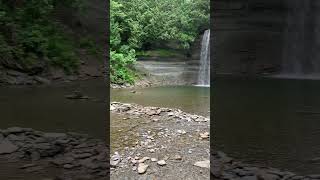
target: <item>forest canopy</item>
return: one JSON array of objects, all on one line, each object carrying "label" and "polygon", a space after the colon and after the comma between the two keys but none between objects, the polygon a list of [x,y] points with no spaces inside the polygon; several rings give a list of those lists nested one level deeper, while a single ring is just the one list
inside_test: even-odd
[{"label": "forest canopy", "polygon": [[111,59],[110,64],[111,83],[134,83],[134,73],[130,67],[132,66],[136,59],[136,52],[158,42],[166,42],[171,41],[178,42],[181,48],[188,49],[199,33],[202,30],[209,27],[209,0],[111,0],[110,23],[110,55]]},{"label": "forest canopy", "polygon": [[73,10],[78,10],[82,9],[82,0],[67,0],[63,1],[57,0],[0,0],[0,55],[1,53],[0,61],[1,65],[20,71],[24,71],[30,73],[35,73],[43,68],[44,64],[55,66],[62,68],[68,73],[73,73],[77,69],[78,63],[78,59],[75,53],[75,44],[67,35],[62,24],[54,18],[54,13],[58,6],[63,6]]}]

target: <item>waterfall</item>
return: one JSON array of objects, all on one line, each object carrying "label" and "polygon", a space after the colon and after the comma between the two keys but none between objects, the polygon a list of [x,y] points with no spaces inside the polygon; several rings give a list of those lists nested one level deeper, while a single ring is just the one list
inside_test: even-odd
[{"label": "waterfall", "polygon": [[200,65],[198,73],[198,78],[197,85],[202,86],[210,86],[210,30],[206,30],[203,36],[201,44],[200,63]]},{"label": "waterfall", "polygon": [[318,15],[319,15],[317,6],[315,6],[315,2],[311,0],[287,0],[288,9],[287,22],[287,26],[285,31],[284,42],[284,48],[282,68],[282,74],[298,78],[319,76],[320,72],[319,50],[320,36],[319,28],[320,26]]}]

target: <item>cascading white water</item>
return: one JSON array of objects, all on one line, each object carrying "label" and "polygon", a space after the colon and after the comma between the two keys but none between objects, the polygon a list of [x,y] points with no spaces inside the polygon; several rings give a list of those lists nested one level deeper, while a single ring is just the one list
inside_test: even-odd
[{"label": "cascading white water", "polygon": [[198,78],[197,85],[200,86],[210,86],[210,30],[206,30],[203,36],[201,46],[200,63],[200,67],[198,73]]}]

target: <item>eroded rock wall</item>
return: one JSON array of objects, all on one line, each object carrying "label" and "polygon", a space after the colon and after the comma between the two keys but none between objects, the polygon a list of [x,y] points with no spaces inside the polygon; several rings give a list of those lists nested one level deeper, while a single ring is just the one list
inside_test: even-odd
[{"label": "eroded rock wall", "polygon": [[213,22],[211,26],[213,30],[212,47],[212,56],[215,73],[220,74],[232,74],[239,75],[244,74],[255,75],[263,73],[271,73],[278,72],[281,70],[286,24],[288,7],[286,0],[235,0],[231,1],[227,0],[215,0],[212,7],[213,11]]}]

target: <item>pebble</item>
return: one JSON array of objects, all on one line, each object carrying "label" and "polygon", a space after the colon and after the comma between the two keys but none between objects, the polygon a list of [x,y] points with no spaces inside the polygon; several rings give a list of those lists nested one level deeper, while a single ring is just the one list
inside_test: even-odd
[{"label": "pebble", "polygon": [[151,159],[148,157],[144,157],[141,159],[137,161],[140,163],[144,163],[145,161]]},{"label": "pebble", "polygon": [[203,133],[200,133],[200,137],[201,139],[205,139],[209,138],[209,133],[207,132]]},{"label": "pebble", "polygon": [[180,155],[176,155],[172,158],[175,160],[182,160],[182,157]]},{"label": "pebble", "polygon": [[209,160],[205,160],[203,161],[199,161],[194,164],[194,166],[200,167],[203,168],[208,168],[209,170],[210,166],[210,161]]},{"label": "pebble", "polygon": [[165,160],[161,160],[156,163],[161,166],[167,165],[166,164]]},{"label": "pebble", "polygon": [[150,165],[143,164],[145,163],[141,163],[139,164],[137,170],[138,168],[138,173],[140,174],[144,174],[147,170],[149,166]]}]

